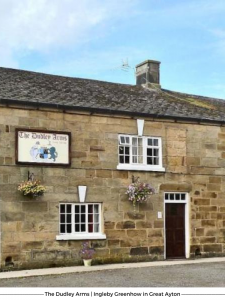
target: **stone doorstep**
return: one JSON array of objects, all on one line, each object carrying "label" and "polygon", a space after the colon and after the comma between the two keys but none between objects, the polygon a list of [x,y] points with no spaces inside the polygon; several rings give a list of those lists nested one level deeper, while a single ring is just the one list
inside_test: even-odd
[{"label": "stone doorstep", "polygon": [[43,276],[50,275],[56,275],[74,273],[80,273],[107,270],[126,269],[133,268],[152,267],[163,266],[193,264],[205,263],[220,262],[225,262],[225,257],[218,257],[214,258],[202,258],[198,259],[178,260],[174,260],[158,261],[150,262],[130,263],[118,264],[98,265],[89,267],[79,266],[70,267],[50,268],[42,269],[26,270],[18,271],[0,272],[0,279],[20,278],[27,277]]}]

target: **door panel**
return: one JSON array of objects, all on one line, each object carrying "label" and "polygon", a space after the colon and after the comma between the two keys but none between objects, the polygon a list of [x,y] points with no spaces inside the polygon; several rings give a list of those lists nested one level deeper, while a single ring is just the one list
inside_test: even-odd
[{"label": "door panel", "polygon": [[166,258],[184,258],[185,256],[185,204],[177,204],[166,203]]}]

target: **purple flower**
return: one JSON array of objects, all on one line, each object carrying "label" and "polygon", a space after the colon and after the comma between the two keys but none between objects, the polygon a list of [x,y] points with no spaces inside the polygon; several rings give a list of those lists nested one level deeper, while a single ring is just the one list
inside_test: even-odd
[{"label": "purple flower", "polygon": [[89,247],[89,242],[83,242],[82,247],[82,248],[79,253],[82,259],[92,259],[95,252],[95,250],[94,249]]},{"label": "purple flower", "polygon": [[137,181],[136,183],[133,183],[128,186],[126,193],[128,196],[129,201],[132,201],[135,206],[136,201],[137,202],[141,202],[139,203],[146,202],[148,197],[148,196],[154,194],[155,192],[154,188],[149,184]]}]

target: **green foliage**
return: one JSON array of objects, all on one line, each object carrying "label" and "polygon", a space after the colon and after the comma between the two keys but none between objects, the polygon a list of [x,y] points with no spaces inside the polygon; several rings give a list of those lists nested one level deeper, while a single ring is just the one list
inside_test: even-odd
[{"label": "green foliage", "polygon": [[40,184],[40,182],[36,180],[32,181],[31,180],[23,182],[18,186],[18,191],[19,191],[25,196],[33,196],[37,197],[43,195],[43,193],[47,190],[45,189],[47,188]]}]

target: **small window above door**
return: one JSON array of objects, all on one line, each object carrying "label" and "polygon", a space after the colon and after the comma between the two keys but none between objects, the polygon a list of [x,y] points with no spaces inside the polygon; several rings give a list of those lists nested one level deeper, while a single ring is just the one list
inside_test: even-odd
[{"label": "small window above door", "polygon": [[165,202],[174,203],[180,203],[180,202],[182,203],[187,202],[187,193],[170,192],[166,192],[164,195],[164,200]]}]

